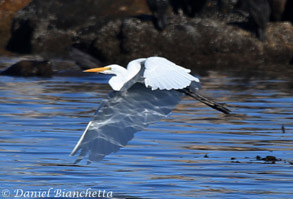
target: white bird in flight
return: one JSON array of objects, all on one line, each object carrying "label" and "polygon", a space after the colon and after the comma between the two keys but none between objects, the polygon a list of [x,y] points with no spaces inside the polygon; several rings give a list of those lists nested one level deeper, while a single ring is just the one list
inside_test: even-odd
[{"label": "white bird in flight", "polygon": [[186,69],[162,57],[151,57],[145,58],[135,59],[128,64],[127,69],[121,66],[115,64],[100,68],[96,68],[85,70],[85,72],[94,72],[115,75],[108,80],[110,85],[115,92],[110,93],[107,98],[103,100],[98,108],[92,121],[89,122],[84,132],[71,153],[71,156],[75,155],[79,150],[80,152],[75,162],[76,164],[88,154],[88,164],[94,161],[100,161],[107,155],[117,151],[124,146],[133,138],[135,133],[144,129],[149,125],[160,119],[170,113],[174,107],[178,104],[182,96],[188,95],[215,109],[227,114],[231,111],[225,107],[225,106],[208,99],[198,94],[198,90],[200,86],[200,82],[198,78],[191,75],[189,69]]},{"label": "white bird in flight", "polygon": [[204,97],[197,92],[199,87],[200,80],[196,77],[190,74],[190,70],[183,67],[179,66],[163,57],[151,57],[147,58],[142,58],[136,59],[132,61],[127,65],[127,69],[119,65],[114,64],[104,67],[88,69],[83,72],[92,72],[108,74],[113,74],[114,76],[109,80],[109,84],[113,90],[118,91],[125,91],[138,82],[143,82],[147,88],[151,88],[153,90],[176,90],[194,98],[199,101],[213,108],[226,114],[229,114],[230,110],[226,108],[223,104],[220,104]]}]

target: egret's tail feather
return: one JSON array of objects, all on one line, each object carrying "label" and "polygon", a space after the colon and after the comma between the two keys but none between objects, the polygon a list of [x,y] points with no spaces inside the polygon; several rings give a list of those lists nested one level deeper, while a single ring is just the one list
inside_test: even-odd
[{"label": "egret's tail feather", "polygon": [[226,114],[229,114],[231,111],[222,104],[216,102],[212,100],[208,99],[205,97],[196,92],[193,92],[188,89],[183,89],[184,93],[188,95],[210,107]]}]

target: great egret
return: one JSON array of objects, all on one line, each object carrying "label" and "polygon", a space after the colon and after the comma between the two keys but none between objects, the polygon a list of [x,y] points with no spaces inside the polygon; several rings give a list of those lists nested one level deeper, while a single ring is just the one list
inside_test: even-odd
[{"label": "great egret", "polygon": [[98,73],[111,74],[115,75],[108,81],[113,90],[118,91],[125,91],[137,82],[143,82],[147,88],[148,86],[153,90],[176,90],[182,92],[211,107],[226,114],[229,114],[230,110],[223,106],[223,105],[206,98],[198,93],[199,86],[200,80],[190,74],[190,70],[177,65],[163,57],[151,57],[147,58],[142,58],[136,59],[132,61],[127,65],[127,69],[119,65],[114,64],[104,67],[88,69],[83,72],[93,72]]},{"label": "great egret", "polygon": [[208,105],[227,114],[230,111],[222,105],[200,96],[197,92],[199,88],[199,79],[191,75],[189,70],[175,64],[167,59],[159,57],[152,57],[148,58],[143,58],[134,60],[129,63],[126,69],[118,65],[111,65],[104,67],[85,70],[85,72],[96,72],[115,75],[109,81],[110,86],[113,88],[114,92],[110,93],[107,98],[102,101],[92,121],[90,121],[81,137],[71,153],[71,157],[79,151],[81,151],[75,162],[76,163],[82,160],[88,153],[88,163],[101,160],[107,155],[117,151],[124,146],[134,137],[134,133],[141,131],[151,124],[159,120],[171,112],[180,101],[183,96],[187,94]]}]

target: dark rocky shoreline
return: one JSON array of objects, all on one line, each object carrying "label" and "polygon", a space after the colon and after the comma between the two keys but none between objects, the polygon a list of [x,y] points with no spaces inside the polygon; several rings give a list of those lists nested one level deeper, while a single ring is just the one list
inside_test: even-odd
[{"label": "dark rocky shoreline", "polygon": [[[216,10],[215,5],[211,4],[204,12],[192,17],[185,16],[181,13],[175,14],[170,8],[166,14],[166,27],[162,30],[158,30],[153,24],[150,10],[148,9],[146,1],[138,0],[106,0],[93,1],[89,0],[73,0],[69,1],[59,0],[46,1],[32,0],[30,4],[17,13],[13,21],[11,37],[6,46],[10,52],[18,54],[29,54],[41,56],[44,60],[59,59],[73,61],[82,69],[98,65],[114,63],[125,65],[131,60],[141,57],[158,56],[163,56],[178,64],[196,71],[201,70],[217,69],[241,67],[251,67],[269,64],[283,64],[287,65],[292,62],[293,48],[293,25],[289,22],[270,22],[266,28],[266,39],[263,43],[256,37],[252,29],[247,24],[247,18],[234,12],[228,11],[222,12]],[[75,48],[79,54],[73,53]],[[85,60],[93,60],[88,62]]]}]

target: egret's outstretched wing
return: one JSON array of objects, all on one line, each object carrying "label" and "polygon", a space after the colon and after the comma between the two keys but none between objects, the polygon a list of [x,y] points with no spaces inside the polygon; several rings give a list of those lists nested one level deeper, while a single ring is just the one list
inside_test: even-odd
[{"label": "egret's outstretched wing", "polygon": [[199,81],[199,79],[195,77],[190,74],[190,70],[177,65],[170,61],[164,58],[158,57],[150,57],[152,58],[147,58],[145,62],[145,69],[144,73],[145,83],[146,87],[151,87],[152,90],[160,89],[161,90],[182,89],[190,85],[192,81],[200,82]]},{"label": "egret's outstretched wing", "polygon": [[146,88],[143,84],[137,83],[125,92],[113,92],[99,107],[94,118],[88,125],[80,139],[70,155],[74,155],[80,150],[80,154],[76,161],[77,162],[81,161],[88,154],[88,162],[102,160],[107,155],[114,152],[117,152],[121,147],[126,145],[133,137],[135,132],[140,131],[150,124],[160,119],[169,113],[181,99],[184,94],[176,91],[160,91],[162,90],[153,91],[149,88]]}]

